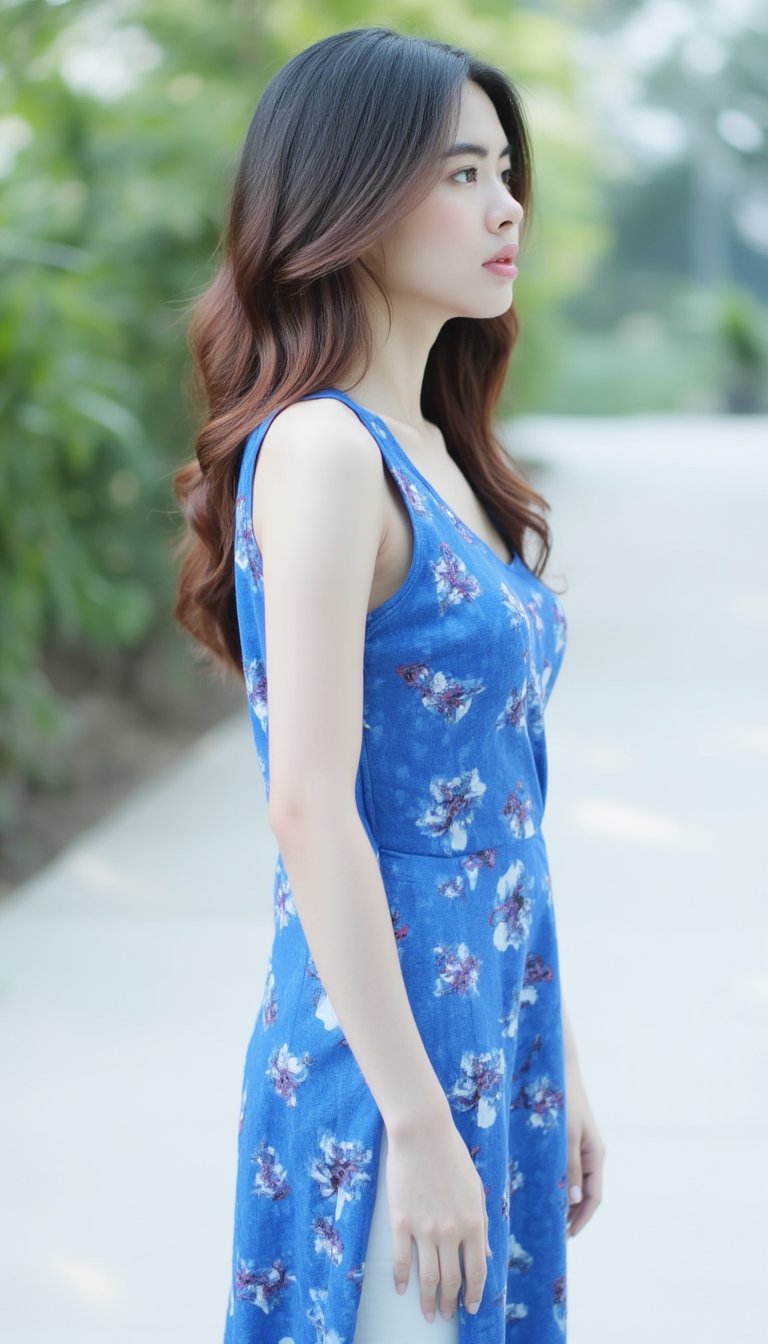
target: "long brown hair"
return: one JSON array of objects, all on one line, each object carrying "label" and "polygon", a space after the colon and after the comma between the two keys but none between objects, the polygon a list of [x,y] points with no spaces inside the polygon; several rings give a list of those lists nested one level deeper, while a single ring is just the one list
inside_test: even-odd
[{"label": "long brown hair", "polygon": [[[525,209],[524,228],[530,224],[532,172],[529,134],[519,95],[506,75],[459,47],[377,26],[346,30],[323,39],[294,56],[268,83],[253,114],[234,181],[220,270],[191,310],[187,341],[193,357],[193,389],[204,405],[204,421],[195,438],[195,458],[177,472],[172,483],[187,522],[179,546],[182,562],[175,618],[206,652],[243,675],[235,596],[233,558],[235,493],[243,446],[251,430],[274,410],[334,385],[362,354],[367,369],[374,348],[361,287],[361,269],[378,283],[360,255],[431,191],[443,170],[441,157],[457,128],[463,82],[475,81],[491,99],[511,146],[511,191]],[[519,320],[512,305],[505,314],[485,319],[455,317],[445,322],[428,356],[421,394],[423,416],[440,427],[448,450],[519,554],[527,527],[538,533],[541,544],[536,574],[545,567],[551,545],[549,526],[533,506],[550,507],[511,465],[491,422],[518,334]]]}]

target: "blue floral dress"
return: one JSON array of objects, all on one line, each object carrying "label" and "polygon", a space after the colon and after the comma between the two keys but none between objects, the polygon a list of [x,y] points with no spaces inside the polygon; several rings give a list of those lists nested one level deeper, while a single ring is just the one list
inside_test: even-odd
[{"label": "blue floral dress", "polygon": [[[363,739],[356,781],[356,806],[379,863],[407,994],[423,1040],[486,1192],[491,1254],[480,1311],[470,1316],[459,1293],[459,1344],[562,1344],[566,1330],[567,1159],[564,1061],[556,922],[542,821],[548,785],[544,711],[563,659],[567,622],[560,600],[516,554],[508,565],[457,516],[412,463],[383,420],[335,388],[310,395],[336,397],[352,408],[374,437],[409,510],[414,542],[411,569],[399,589],[366,617]],[[223,1344],[353,1344],[376,1188],[383,1120],[335,1015],[305,938],[281,854],[273,875],[274,932],[263,995],[246,1052],[241,1095],[232,1267]],[[268,699],[262,558],[252,530],[250,504],[256,453],[276,410],[251,433],[244,446],[236,494],[234,562],[238,619],[252,731],[268,797]]]}]

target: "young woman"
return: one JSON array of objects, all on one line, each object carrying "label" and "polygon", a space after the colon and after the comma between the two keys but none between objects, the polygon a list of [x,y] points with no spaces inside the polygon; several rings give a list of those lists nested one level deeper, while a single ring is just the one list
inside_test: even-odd
[{"label": "young woman", "polygon": [[[221,270],[195,308],[189,337],[208,405],[193,461],[176,475],[176,488],[188,521],[177,614],[183,627],[244,679],[272,828],[280,844],[273,884],[274,934],[261,1002],[246,1054],[241,1103],[232,1273],[225,1344],[416,1344],[418,1340],[560,1343],[566,1330],[566,1237],[584,1226],[600,1201],[603,1148],[583,1087],[561,992],[554,911],[542,821],[548,776],[543,713],[561,665],[567,628],[562,604],[540,575],[549,553],[549,528],[533,505],[546,507],[493,436],[492,417],[518,331],[511,293],[521,227],[530,203],[530,147],[520,100],[504,73],[447,44],[373,27],[342,31],[302,51],[271,79],[255,111],[234,185]],[[531,569],[521,553],[528,528],[541,542],[539,565]]]}]

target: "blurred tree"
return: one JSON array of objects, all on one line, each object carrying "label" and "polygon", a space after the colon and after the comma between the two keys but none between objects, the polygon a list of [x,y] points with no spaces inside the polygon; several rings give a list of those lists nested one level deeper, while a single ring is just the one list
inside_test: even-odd
[{"label": "blurred tree", "polygon": [[529,107],[537,157],[537,224],[515,289],[525,332],[505,408],[533,409],[544,400],[554,348],[556,304],[583,283],[605,238],[596,223],[595,184],[574,86],[569,32],[556,19],[505,3],[397,0],[386,6],[350,4],[348,0],[265,0],[261,3],[171,0],[28,0],[0,7],[0,177],[3,183],[0,229],[0,380],[3,413],[0,452],[0,562],[3,588],[0,657],[0,827],[12,825],[28,782],[63,782],[75,727],[49,676],[52,656],[88,667],[112,667],[127,686],[139,655],[156,639],[179,638],[169,615],[175,583],[169,552],[180,522],[171,487],[172,474],[191,453],[194,424],[184,393],[188,372],[185,308],[214,274],[229,185],[251,113],[266,81],[294,52],[334,30],[376,22],[464,44],[510,71]]}]

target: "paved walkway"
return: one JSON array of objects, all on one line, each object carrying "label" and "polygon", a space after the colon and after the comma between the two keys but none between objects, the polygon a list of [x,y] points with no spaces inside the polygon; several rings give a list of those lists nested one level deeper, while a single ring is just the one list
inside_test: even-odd
[{"label": "paved walkway", "polygon": [[[531,419],[517,425],[520,458],[539,462],[531,481],[550,501],[555,543],[549,577],[565,574],[569,640],[564,668],[548,710],[550,781],[545,823],[559,924],[564,984],[589,1095],[608,1150],[603,1206],[569,1247],[569,1344],[756,1344],[763,1340],[768,1188],[768,704],[768,421],[753,419],[661,419]],[[245,709],[78,842],[0,908],[0,1190],[0,1337],[9,1344],[215,1344],[221,1338],[228,1286],[240,1082],[244,1051],[261,997],[272,930],[270,875],[275,851]]]}]

